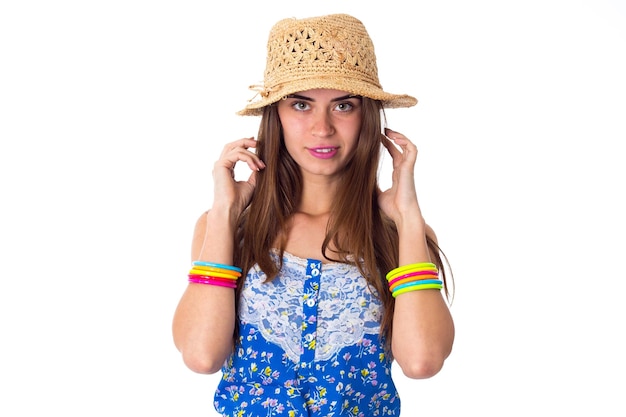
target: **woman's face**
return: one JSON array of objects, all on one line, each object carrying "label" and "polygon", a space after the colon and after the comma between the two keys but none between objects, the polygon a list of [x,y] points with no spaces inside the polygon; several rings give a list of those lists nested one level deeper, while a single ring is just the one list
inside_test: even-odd
[{"label": "woman's face", "polygon": [[290,155],[300,167],[304,179],[308,175],[321,176],[336,176],[345,166],[357,145],[361,126],[362,116],[361,98],[339,90],[317,89],[293,94],[278,102],[278,113],[282,125],[285,145]]}]

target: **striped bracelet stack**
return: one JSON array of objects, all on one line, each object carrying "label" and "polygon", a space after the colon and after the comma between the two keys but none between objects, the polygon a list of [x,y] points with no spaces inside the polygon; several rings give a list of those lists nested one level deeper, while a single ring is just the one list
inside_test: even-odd
[{"label": "striped bracelet stack", "polygon": [[238,279],[241,275],[242,269],[234,266],[200,261],[194,261],[188,276],[190,283],[194,283],[221,286],[231,288],[236,288]]},{"label": "striped bracelet stack", "polygon": [[443,283],[439,278],[439,274],[438,269],[434,263],[415,263],[396,268],[389,272],[386,276],[391,293],[394,298],[401,294],[408,292],[426,289],[443,289]]}]

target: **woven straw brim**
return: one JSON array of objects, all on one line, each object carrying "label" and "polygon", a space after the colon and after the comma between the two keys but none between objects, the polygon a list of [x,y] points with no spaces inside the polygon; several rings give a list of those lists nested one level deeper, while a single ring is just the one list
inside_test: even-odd
[{"label": "woven straw brim", "polygon": [[345,91],[349,93],[381,101],[384,108],[402,108],[411,107],[417,104],[418,100],[414,97],[404,94],[393,94],[385,92],[379,87],[363,81],[350,78],[342,78],[334,76],[328,79],[320,78],[318,74],[315,79],[303,79],[290,81],[287,85],[280,87],[275,87],[267,96],[249,104],[242,110],[236,113],[242,116],[258,116],[262,115],[264,107],[278,101],[288,95],[300,92],[316,89],[331,89]]},{"label": "woven straw brim", "polygon": [[267,45],[266,67],[262,86],[250,86],[252,90],[257,91],[257,101],[251,101],[238,115],[261,115],[265,107],[291,94],[316,89],[333,89],[381,101],[384,108],[410,107],[418,103],[414,97],[388,93],[383,90],[379,80],[374,46],[362,22],[345,13],[301,19],[284,19],[276,23],[270,32]]}]

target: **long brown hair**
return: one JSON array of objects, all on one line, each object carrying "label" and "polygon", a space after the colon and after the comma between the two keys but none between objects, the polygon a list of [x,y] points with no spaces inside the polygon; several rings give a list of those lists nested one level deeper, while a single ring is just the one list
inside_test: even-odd
[{"label": "long brown hair", "polygon": [[[394,299],[389,291],[385,277],[387,272],[398,266],[398,234],[394,223],[380,210],[377,199],[379,190],[377,178],[381,149],[381,136],[383,109],[379,101],[362,97],[362,124],[356,150],[345,168],[332,208],[321,252],[328,260],[355,264],[377,294],[383,305],[384,311],[381,324],[381,333],[388,347],[391,339]],[[299,168],[285,148],[281,125],[276,105],[265,106],[258,133],[256,153],[265,162],[266,168],[257,173],[256,186],[251,202],[239,219],[234,260],[246,272],[256,263],[271,281],[282,267],[282,256],[284,252],[284,238],[290,217],[294,214],[300,201],[302,182]],[[427,236],[427,243],[434,257],[433,261],[439,268],[448,295],[444,263],[445,257],[433,240]],[[275,263],[269,253],[279,241],[279,265]],[[241,278],[235,295],[237,304],[243,282]],[[333,248],[334,257],[329,256],[329,247]]]}]

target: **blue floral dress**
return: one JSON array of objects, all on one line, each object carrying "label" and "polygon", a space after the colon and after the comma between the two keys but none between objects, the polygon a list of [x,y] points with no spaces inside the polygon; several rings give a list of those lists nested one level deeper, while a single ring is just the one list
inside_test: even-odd
[{"label": "blue floral dress", "polygon": [[222,416],[237,417],[281,416],[291,417],[310,416],[398,416],[400,412],[400,400],[391,376],[392,358],[385,354],[379,333],[382,305],[355,266],[341,263],[323,263],[318,260],[300,258],[285,252],[283,267],[278,276],[269,283],[264,282],[267,276],[257,267],[250,268],[241,295],[239,309],[239,344],[222,369],[223,374],[214,397],[214,407]]}]

